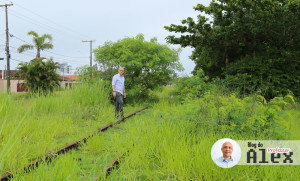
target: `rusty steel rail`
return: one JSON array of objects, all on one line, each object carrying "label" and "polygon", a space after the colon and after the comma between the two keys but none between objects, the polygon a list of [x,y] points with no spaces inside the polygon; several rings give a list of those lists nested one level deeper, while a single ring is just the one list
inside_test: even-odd
[{"label": "rusty steel rail", "polygon": [[[127,154],[125,153],[122,155],[117,157],[109,164],[96,176],[95,181],[98,181],[102,175],[105,176],[106,180],[107,178],[113,170],[114,169],[118,169],[118,167],[120,163],[119,161],[120,159],[121,158]],[[130,150],[126,151],[129,152],[129,151]],[[133,145],[134,147],[134,144]]]},{"label": "rusty steel rail", "polygon": [[[142,111],[146,109],[148,109],[148,106],[137,111],[122,118],[114,123],[111,123],[103,127],[98,129],[92,133],[78,140],[63,147],[59,149],[54,153],[49,153],[44,156],[46,157],[40,157],[24,166],[24,170],[27,172],[29,172],[31,167],[33,169],[36,167],[38,167],[39,163],[43,161],[44,160],[46,161],[50,159],[50,158],[54,158],[58,155],[62,154],[72,149],[74,149],[78,147],[80,142],[86,142],[87,139],[97,133],[106,131],[109,128],[116,124],[118,124],[122,122],[126,119],[130,117],[131,117],[137,113]],[[13,174],[9,172],[1,176],[1,181],[7,181],[14,176],[13,175]],[[117,161],[118,160],[114,161],[117,162]],[[115,164],[114,162],[113,166]]]},{"label": "rusty steel rail", "polygon": [[108,175],[112,172],[113,168],[118,166],[119,164],[119,160],[118,162],[119,158],[117,156],[111,163],[106,166],[101,173],[97,175],[95,181],[98,181],[101,175],[105,174],[106,179]]}]

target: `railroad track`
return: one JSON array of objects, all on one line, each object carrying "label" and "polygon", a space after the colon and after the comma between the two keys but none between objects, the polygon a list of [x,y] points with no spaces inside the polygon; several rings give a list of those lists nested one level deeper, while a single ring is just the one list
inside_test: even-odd
[{"label": "railroad track", "polygon": [[[97,133],[106,131],[109,128],[116,124],[118,124],[124,121],[128,118],[133,116],[137,113],[142,111],[148,108],[149,107],[146,107],[128,115],[113,123],[111,123],[103,127],[98,129],[92,133],[78,140],[63,147],[59,149],[54,153],[49,153],[44,156],[45,157],[40,157],[24,166],[24,170],[27,172],[34,169],[36,166],[37,168],[39,164],[44,161],[50,160],[50,158],[54,158],[58,155],[62,154],[70,150],[74,149],[78,147],[80,143],[84,142],[93,135]],[[104,172],[109,173],[110,173],[113,167],[117,164],[118,164],[118,158],[115,158],[112,162],[112,163],[108,165],[106,169],[104,169]],[[12,178],[13,178],[13,174],[10,172],[7,173],[1,176],[1,181],[7,181]],[[18,170],[14,171],[17,172]],[[98,174],[97,179],[99,176]]]},{"label": "railroad track", "polygon": [[106,166],[106,168],[104,168],[102,172],[97,175],[95,181],[97,181],[102,177],[100,176],[105,176],[107,179],[107,175],[108,177],[109,175],[113,170],[115,166],[116,168],[119,164],[119,160],[118,162],[119,158],[117,156],[111,163]]}]

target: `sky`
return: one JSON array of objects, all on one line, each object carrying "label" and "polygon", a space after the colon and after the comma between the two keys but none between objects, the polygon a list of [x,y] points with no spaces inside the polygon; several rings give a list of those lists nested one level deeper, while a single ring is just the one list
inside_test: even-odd
[{"label": "sky", "polygon": [[[199,13],[192,8],[200,3],[208,7],[210,0],[128,0],[88,0],[84,1],[74,0],[51,0],[46,1],[38,0],[0,0],[0,5],[9,4],[14,4],[8,7],[8,24],[10,36],[9,40],[11,59],[11,70],[15,69],[21,61],[28,62],[36,56],[36,51],[32,50],[19,54],[16,49],[23,44],[32,44],[32,36],[27,35],[28,31],[35,30],[40,36],[44,34],[52,34],[54,49],[40,52],[42,57],[53,57],[53,60],[61,63],[65,62],[73,67],[72,75],[77,67],[90,64],[90,47],[89,43],[81,42],[87,40],[95,40],[92,45],[94,49],[104,44],[105,41],[116,41],[128,37],[133,37],[140,33],[144,34],[146,42],[156,36],[159,43],[166,44],[166,36],[175,34],[164,29],[164,27],[173,24],[179,25],[184,18],[191,17],[196,19]],[[0,7],[0,58],[5,58],[4,60],[0,60],[0,70],[5,69],[6,61],[5,46],[6,39],[5,28],[5,7]],[[181,74],[190,74],[196,64],[188,57],[192,54],[192,48],[188,47],[182,49],[180,56],[180,60],[185,70]],[[169,45],[173,48],[178,48],[178,45]],[[180,36],[179,33],[174,35]],[[93,65],[95,64],[93,58]]]}]

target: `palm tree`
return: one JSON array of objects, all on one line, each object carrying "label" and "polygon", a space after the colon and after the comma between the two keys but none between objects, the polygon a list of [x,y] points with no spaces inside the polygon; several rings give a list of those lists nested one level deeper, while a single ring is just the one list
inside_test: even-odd
[{"label": "palm tree", "polygon": [[[37,53],[36,58],[40,58],[40,51],[43,50],[48,49],[52,49],[53,47],[51,40],[52,42],[52,36],[49,34],[44,34],[43,36],[39,37],[37,33],[35,31],[31,31],[26,34],[34,36],[33,37],[33,39],[34,45],[26,44],[22,45],[18,48],[18,52],[21,53],[27,50],[31,50],[35,48],[37,49]],[[49,42],[45,42],[48,38]]]}]

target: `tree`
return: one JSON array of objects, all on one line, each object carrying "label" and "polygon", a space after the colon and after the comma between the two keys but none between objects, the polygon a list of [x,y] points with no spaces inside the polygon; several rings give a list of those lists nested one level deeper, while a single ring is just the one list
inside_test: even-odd
[{"label": "tree", "polygon": [[101,75],[101,72],[94,69],[96,68],[92,66],[92,67],[87,65],[83,65],[85,66],[77,67],[76,70],[75,74],[79,76],[77,80],[80,81],[88,82],[93,81],[99,79],[100,79]]},{"label": "tree", "polygon": [[252,89],[258,90],[265,86],[264,92],[270,97],[287,93],[288,89],[292,90],[294,94],[299,95],[299,71],[300,49],[300,0],[294,0],[254,1],[236,0],[232,1],[226,0],[221,0],[217,1],[212,1],[208,7],[198,4],[194,9],[214,18],[211,20],[201,15],[198,16],[198,20],[194,21],[191,17],[181,21],[183,25],[173,25],[164,27],[171,32],[181,33],[185,33],[179,37],[172,35],[167,37],[168,42],[174,44],[178,44],[184,47],[189,46],[195,48],[190,58],[195,61],[196,65],[194,72],[201,67],[211,78],[219,76],[223,78],[228,75],[247,74],[252,77],[248,82],[248,88],[250,85]]},{"label": "tree", "polygon": [[156,38],[153,38],[149,41],[145,41],[143,34],[139,34],[135,37],[130,38],[128,37],[116,42],[107,41],[103,46],[100,46],[94,51],[96,59],[99,64],[102,72],[103,72],[102,76],[104,80],[111,81],[113,75],[117,73],[117,69],[120,67],[125,67],[125,77],[126,81],[125,84],[128,95],[134,95],[136,99],[147,97],[148,91],[156,88],[161,85],[166,85],[176,74],[175,70],[179,71],[183,70],[182,66],[179,62],[178,56],[180,52],[180,49],[174,49],[158,43]]},{"label": "tree", "polygon": [[56,69],[60,68],[59,67],[59,63],[55,62],[54,63],[52,59],[46,60],[48,61],[43,61],[44,58],[37,58],[39,59],[34,59],[32,60],[28,63],[20,63],[18,67],[19,72],[18,72],[21,77],[24,77],[25,82],[25,86],[29,89],[30,92],[36,93],[40,93],[38,94],[51,92],[55,89],[54,88],[59,86],[60,78],[60,76],[56,73]]},{"label": "tree", "polygon": [[[40,58],[40,52],[41,50],[52,49],[53,47],[52,42],[51,44],[52,38],[53,37],[49,34],[44,34],[43,36],[39,37],[37,33],[35,31],[31,31],[26,34],[34,36],[33,37],[33,39],[34,45],[26,44],[22,45],[18,48],[18,52],[21,53],[27,50],[31,50],[35,48],[36,48],[37,52],[36,59]],[[46,42],[47,38],[49,41],[50,42]]]}]

